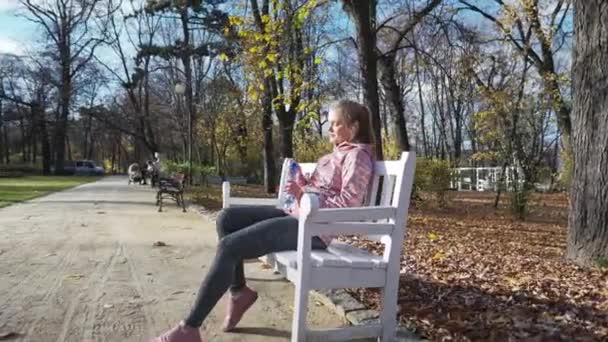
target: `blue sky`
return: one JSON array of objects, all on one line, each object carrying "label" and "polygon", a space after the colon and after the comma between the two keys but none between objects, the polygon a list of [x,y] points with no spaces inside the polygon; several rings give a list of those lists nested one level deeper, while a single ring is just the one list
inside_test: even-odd
[{"label": "blue sky", "polygon": [[37,38],[35,32],[35,25],[23,17],[17,15],[18,13],[18,0],[0,0],[0,53],[8,53],[23,54],[32,44]]}]

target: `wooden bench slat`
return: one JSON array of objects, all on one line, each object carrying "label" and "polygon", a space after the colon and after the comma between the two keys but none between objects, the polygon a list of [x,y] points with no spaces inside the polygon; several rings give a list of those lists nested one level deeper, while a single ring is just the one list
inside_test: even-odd
[{"label": "wooden bench slat", "polygon": [[[387,263],[383,261],[382,257],[374,255],[370,253],[344,243],[334,241],[329,245],[327,250],[315,250],[311,251],[311,260],[313,267],[334,267],[361,268],[365,269],[370,268],[387,268]],[[288,267],[297,269],[297,255],[296,251],[285,251],[281,252],[273,253],[273,260]]]}]

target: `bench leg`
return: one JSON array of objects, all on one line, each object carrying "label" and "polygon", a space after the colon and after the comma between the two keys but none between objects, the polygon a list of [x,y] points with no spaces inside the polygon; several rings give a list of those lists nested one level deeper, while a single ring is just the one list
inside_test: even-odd
[{"label": "bench leg", "polygon": [[295,287],[294,306],[294,310],[292,326],[291,342],[302,342],[306,341],[307,336],[307,322],[308,300],[308,294],[309,290],[307,284],[300,281],[298,281]]},{"label": "bench leg", "polygon": [[[382,336],[377,340],[384,342],[391,342],[395,341],[396,337],[397,318],[398,306],[397,299],[399,282],[398,275],[394,276],[388,275],[389,280],[386,285],[382,290],[382,311],[380,314],[380,318],[382,326]],[[398,278],[396,279],[390,279],[392,278]]]}]

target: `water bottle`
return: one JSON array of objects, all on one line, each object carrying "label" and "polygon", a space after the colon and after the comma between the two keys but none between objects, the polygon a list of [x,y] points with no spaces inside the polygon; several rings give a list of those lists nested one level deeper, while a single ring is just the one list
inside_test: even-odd
[{"label": "water bottle", "polygon": [[[292,160],[290,160],[286,182],[295,181],[297,176],[298,170],[298,166],[296,162]],[[285,197],[284,206],[283,204],[284,209],[289,209],[293,206],[296,201],[296,198],[291,194],[287,193],[286,192]]]}]

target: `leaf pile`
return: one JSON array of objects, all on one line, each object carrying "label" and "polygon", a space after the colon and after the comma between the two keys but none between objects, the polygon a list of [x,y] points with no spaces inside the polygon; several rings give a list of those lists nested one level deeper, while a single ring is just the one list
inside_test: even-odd
[{"label": "leaf pile", "polygon": [[[567,198],[562,195],[536,195],[531,214],[525,222],[514,220],[506,211],[508,204],[502,203],[498,211],[492,207],[492,194],[458,193],[449,209],[421,208],[410,210],[408,229],[401,261],[401,276],[399,298],[399,318],[401,323],[414,329],[424,337],[437,341],[608,341],[608,269],[579,267],[565,259],[567,215]],[[348,289],[354,296],[370,307],[379,309],[380,295],[378,289]],[[378,253],[382,253],[382,245],[350,236],[349,241]]]}]

